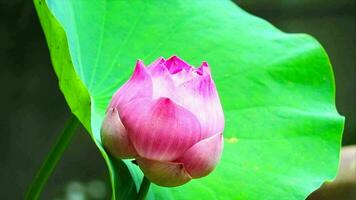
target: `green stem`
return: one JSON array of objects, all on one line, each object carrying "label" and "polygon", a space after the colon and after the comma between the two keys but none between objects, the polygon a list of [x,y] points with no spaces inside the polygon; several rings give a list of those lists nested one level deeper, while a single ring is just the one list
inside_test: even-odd
[{"label": "green stem", "polygon": [[145,200],[147,194],[149,189],[150,185],[151,182],[144,176],[141,184],[137,198],[137,200]]},{"label": "green stem", "polygon": [[40,169],[30,185],[26,195],[26,200],[35,200],[39,199],[39,197],[43,188],[53,171],[65,150],[68,146],[75,132],[75,131],[79,124],[79,122],[73,114],[67,122],[65,126],[60,135]]}]

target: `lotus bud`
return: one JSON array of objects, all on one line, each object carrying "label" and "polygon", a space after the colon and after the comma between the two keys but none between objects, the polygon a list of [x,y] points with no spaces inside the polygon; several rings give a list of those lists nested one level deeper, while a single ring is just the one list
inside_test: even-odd
[{"label": "lotus bud", "polygon": [[146,68],[142,62],[138,61],[132,76],[113,96],[106,114],[101,130],[101,136],[105,149],[117,158],[124,159],[130,158],[135,159],[138,165],[148,179],[157,185],[170,187],[182,185],[193,179],[206,176],[215,168],[221,157],[223,146],[224,115],[216,88],[211,76],[211,72],[207,63],[203,62],[199,68],[194,68],[178,57],[174,56],[167,60],[159,58]]}]

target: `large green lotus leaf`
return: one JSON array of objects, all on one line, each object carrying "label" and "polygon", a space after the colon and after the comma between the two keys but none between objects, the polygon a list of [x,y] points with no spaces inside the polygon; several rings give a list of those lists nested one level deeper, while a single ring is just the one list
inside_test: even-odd
[{"label": "large green lotus leaf", "polygon": [[208,61],[221,98],[226,118],[225,145],[222,160],[213,173],[205,178],[194,180],[183,186],[174,188],[165,188],[154,185],[150,190],[148,199],[197,199],[268,199],[303,199],[325,181],[332,180],[336,174],[344,119],[336,112],[334,81],[331,66],[326,53],[316,40],[306,34],[287,34],[280,31],[267,22],[251,15],[242,10],[232,2],[223,0],[218,1],[212,0],[197,1],[191,0],[114,1],[60,0],[34,0],[48,42],[54,67],[59,79],[60,87],[72,111],[86,127],[105,159],[111,176],[113,192],[113,199],[131,199],[135,197],[142,175],[138,168],[129,161],[122,161],[111,158],[102,147],[100,136],[100,127],[107,107],[113,93],[129,78],[137,59],[141,59],[147,64],[160,56],[168,57],[175,54],[197,66],[204,60]]}]

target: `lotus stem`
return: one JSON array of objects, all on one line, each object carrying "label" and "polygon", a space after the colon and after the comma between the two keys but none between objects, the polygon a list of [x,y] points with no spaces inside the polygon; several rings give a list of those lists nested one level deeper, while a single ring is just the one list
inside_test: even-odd
[{"label": "lotus stem", "polygon": [[46,159],[42,165],[40,169],[30,185],[26,195],[26,200],[35,200],[39,199],[41,193],[48,179],[53,172],[58,162],[69,145],[79,124],[78,120],[73,114],[66,123],[59,137],[49,153]]}]

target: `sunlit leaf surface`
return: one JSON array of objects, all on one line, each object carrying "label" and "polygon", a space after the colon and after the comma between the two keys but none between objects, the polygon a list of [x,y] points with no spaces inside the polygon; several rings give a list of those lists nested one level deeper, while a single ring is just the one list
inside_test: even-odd
[{"label": "sunlit leaf surface", "polygon": [[119,199],[132,199],[136,194],[137,187],[143,175],[130,161],[121,161],[110,158],[102,148],[100,138],[100,127],[107,107],[112,95],[129,77],[138,58],[148,64],[159,56],[167,57],[177,55],[195,65],[199,65],[203,61],[208,61],[212,68],[212,73],[220,94],[226,118],[225,145],[222,161],[211,175],[176,188],[166,188],[152,186],[148,199],[196,199],[222,199],[266,199],[303,199],[324,181],[332,179],[337,171],[338,158],[343,124],[343,119],[335,109],[334,95],[335,91],[332,70],[327,56],[318,42],[308,35],[300,34],[295,35],[283,33],[264,20],[250,15],[229,1],[221,0],[217,1],[211,0],[198,1],[186,0],[121,1],[53,0],[34,0],[49,45],[52,61],[60,82],[60,87],[72,111],[87,128],[107,163],[111,176],[114,198]]}]

